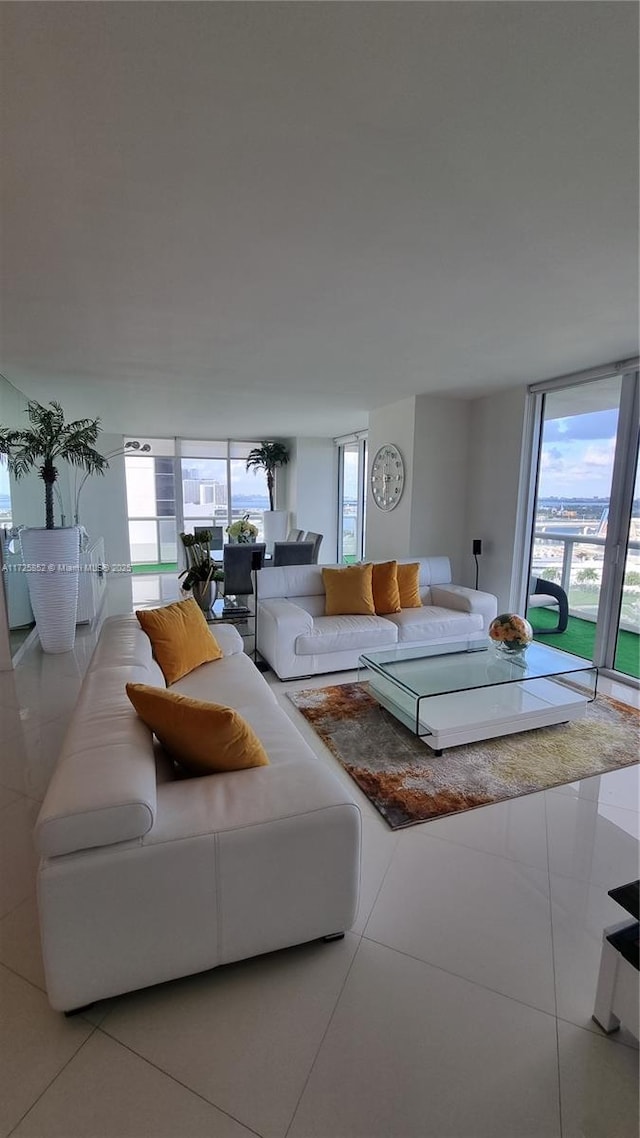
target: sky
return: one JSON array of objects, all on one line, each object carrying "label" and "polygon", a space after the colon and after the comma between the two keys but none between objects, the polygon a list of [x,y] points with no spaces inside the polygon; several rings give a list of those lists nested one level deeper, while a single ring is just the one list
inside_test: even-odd
[{"label": "sky", "polygon": [[542,498],[549,497],[609,497],[610,492],[618,414],[617,409],[609,409],[570,417],[546,420],[544,424],[538,497]]}]

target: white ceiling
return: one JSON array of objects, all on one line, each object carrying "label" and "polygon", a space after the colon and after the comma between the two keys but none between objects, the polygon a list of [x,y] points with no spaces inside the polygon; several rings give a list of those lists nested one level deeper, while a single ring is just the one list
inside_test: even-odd
[{"label": "white ceiling", "polygon": [[366,424],[368,410],[419,392],[476,394],[634,355],[638,350],[638,194],[637,5],[633,3],[3,3],[4,223],[1,371],[29,396],[60,399],[68,415],[101,415],[106,428],[134,434],[232,437],[340,434]]}]

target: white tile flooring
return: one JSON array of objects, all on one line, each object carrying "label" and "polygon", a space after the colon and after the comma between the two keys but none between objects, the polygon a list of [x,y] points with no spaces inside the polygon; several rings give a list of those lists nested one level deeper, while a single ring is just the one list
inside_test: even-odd
[{"label": "white tile flooring", "polygon": [[[0,883],[0,1138],[249,1138],[525,1138],[635,1138],[638,1133],[638,1050],[627,1031],[606,1038],[591,1018],[603,925],[624,919],[606,889],[638,876],[639,782],[638,767],[393,833],[348,779],[365,817],[362,900],[356,924],[341,943],[305,945],[101,1003],[85,1015],[67,1019],[49,1009],[45,994],[37,927],[31,830],[96,637],[87,629],[79,632],[75,653],[46,657],[37,647],[26,654],[14,673],[0,675],[0,830],[2,877]],[[311,680],[280,684],[270,675],[279,700],[319,756],[342,778],[346,777],[284,694],[288,688],[310,686]],[[115,612],[128,604],[113,588],[108,599]],[[317,677],[319,685],[352,677]]]}]

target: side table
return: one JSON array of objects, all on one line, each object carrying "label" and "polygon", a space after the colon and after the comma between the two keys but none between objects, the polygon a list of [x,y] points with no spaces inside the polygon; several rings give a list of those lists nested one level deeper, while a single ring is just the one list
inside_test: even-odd
[{"label": "side table", "polygon": [[639,940],[640,934],[639,913],[640,881],[636,881],[610,890],[609,895],[627,912],[636,919],[604,929],[599,975],[593,1018],[607,1034],[619,1028],[621,1021],[637,1039],[639,1035]]}]

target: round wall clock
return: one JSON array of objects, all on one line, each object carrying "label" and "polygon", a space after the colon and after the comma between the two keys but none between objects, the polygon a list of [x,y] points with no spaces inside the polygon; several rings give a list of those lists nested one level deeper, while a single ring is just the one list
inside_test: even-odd
[{"label": "round wall clock", "polygon": [[370,482],[372,495],[375,503],[380,509],[387,511],[394,509],[399,502],[402,495],[404,483],[404,464],[402,456],[396,446],[392,444],[385,444],[379,449],[374,457],[371,471]]}]

